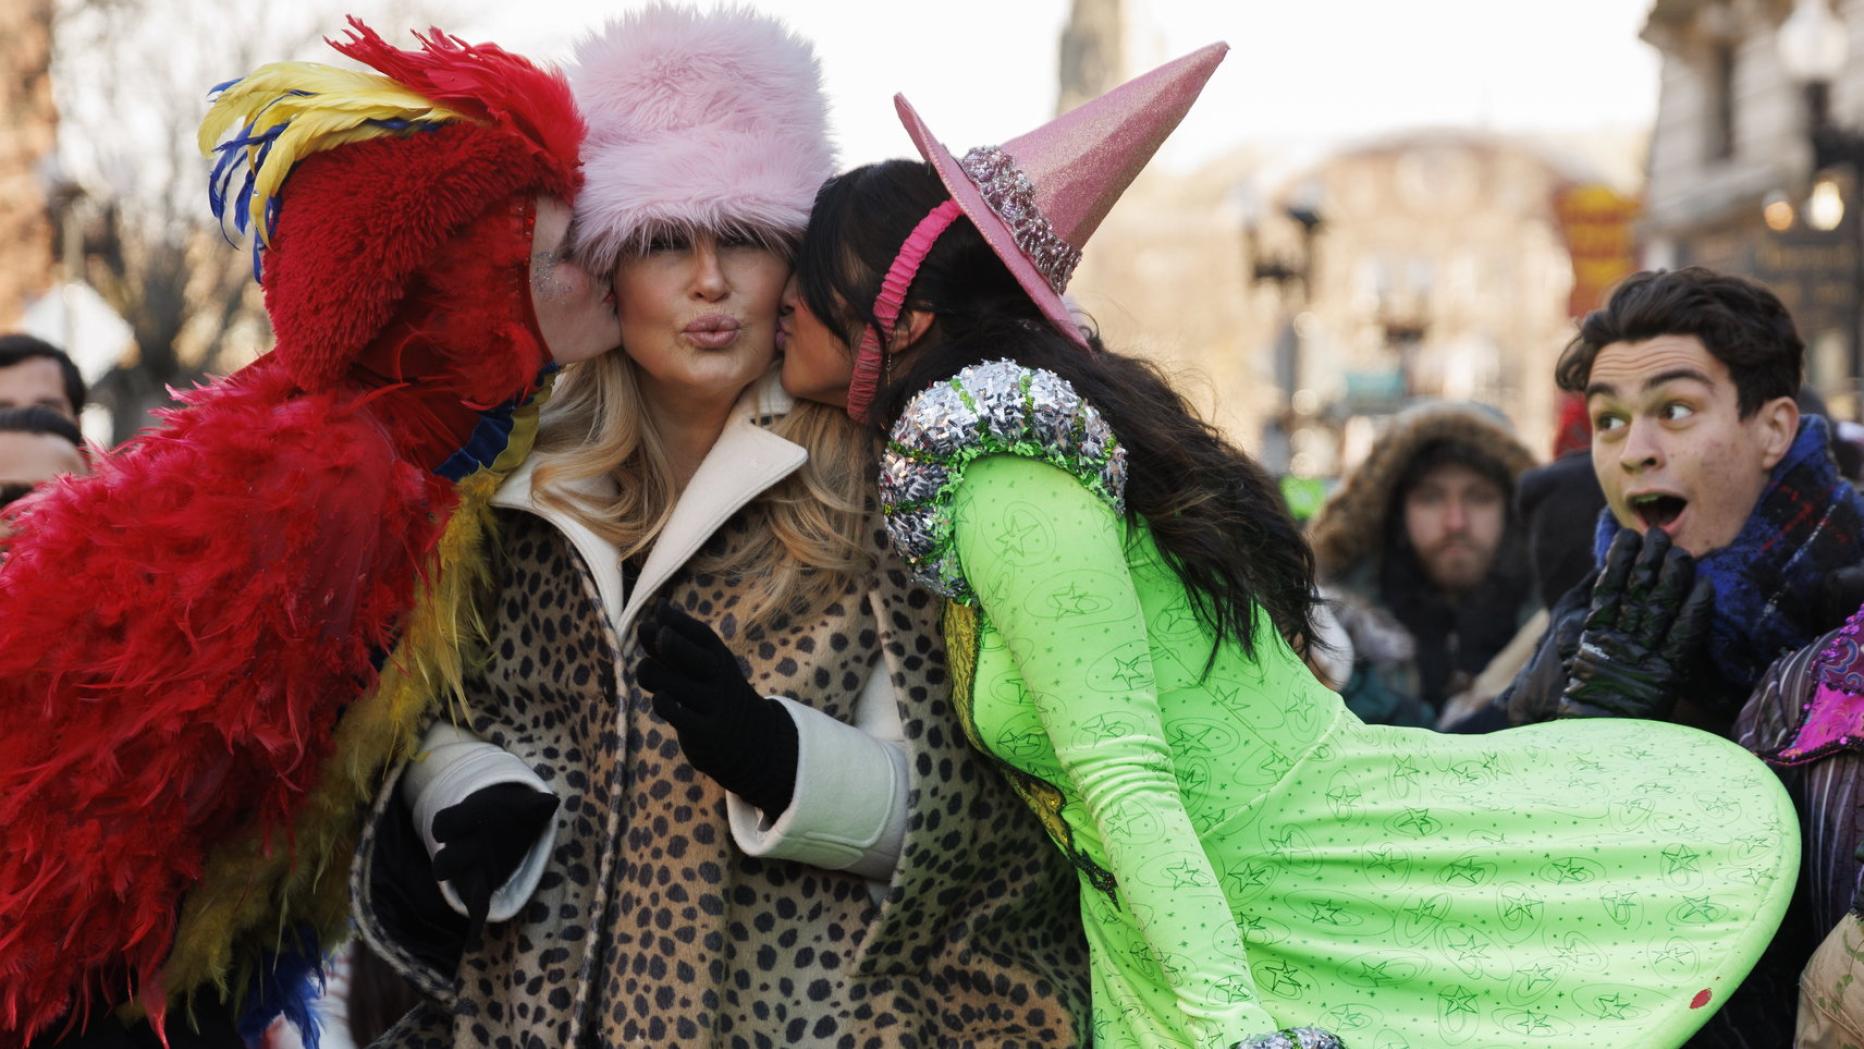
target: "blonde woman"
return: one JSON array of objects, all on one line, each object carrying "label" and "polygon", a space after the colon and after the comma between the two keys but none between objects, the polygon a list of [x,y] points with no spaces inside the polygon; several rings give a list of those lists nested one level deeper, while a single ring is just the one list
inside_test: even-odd
[{"label": "blonde woman", "polygon": [[762,15],[654,7],[615,23],[580,48],[571,80],[590,125],[574,235],[590,272],[611,272],[623,348],[564,371],[532,462],[499,493],[502,557],[484,611],[486,660],[467,682],[468,718],[436,725],[371,822],[354,871],[358,922],[371,943],[431,999],[387,1035],[387,1044],[673,1045],[878,1044],[1072,1045],[1086,1008],[1086,962],[1070,878],[1002,783],[966,744],[952,712],[934,602],[893,562],[864,498],[872,452],[838,409],[792,404],[774,380],[777,316],[790,258],[817,186],[833,170],[815,61],[808,46]]}]

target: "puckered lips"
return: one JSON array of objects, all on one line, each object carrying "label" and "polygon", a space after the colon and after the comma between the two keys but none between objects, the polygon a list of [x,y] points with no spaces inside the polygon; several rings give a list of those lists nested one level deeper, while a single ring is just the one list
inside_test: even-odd
[{"label": "puckered lips", "polygon": [[1646,527],[1663,529],[1673,537],[1678,533],[1681,519],[1688,509],[1688,498],[1672,491],[1657,489],[1649,489],[1627,494],[1627,504],[1633,513]]},{"label": "puckered lips", "polygon": [[692,321],[682,329],[682,334],[698,348],[710,350],[723,349],[736,341],[742,329],[742,323],[736,318],[722,314],[710,314]]}]

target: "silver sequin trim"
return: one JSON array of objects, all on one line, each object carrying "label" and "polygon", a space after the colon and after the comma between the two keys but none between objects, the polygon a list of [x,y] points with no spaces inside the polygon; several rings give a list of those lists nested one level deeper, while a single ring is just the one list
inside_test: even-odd
[{"label": "silver sequin trim", "polygon": [[977,187],[995,214],[1008,226],[1019,248],[1034,264],[1054,292],[1059,295],[1064,292],[1081,258],[1081,252],[1056,232],[1035,201],[1033,183],[1008,154],[995,146],[973,148],[960,161],[960,167]]},{"label": "silver sequin trim", "polygon": [[944,466],[933,463],[919,463],[902,456],[890,456],[883,459],[879,484],[879,494],[884,505],[930,502],[949,478]]},{"label": "silver sequin trim", "polygon": [[946,448],[961,447],[974,441],[979,434],[978,415],[949,384],[940,384],[920,394],[896,424],[892,437],[894,441],[909,447]]},{"label": "silver sequin trim", "polygon": [[1237,1049],[1343,1049],[1343,1043],[1334,1035],[1320,1028],[1304,1027],[1289,1029],[1245,1040],[1237,1044]]},{"label": "silver sequin trim", "polygon": [[881,463],[879,489],[890,539],[924,586],[966,604],[973,599],[951,544],[947,500],[969,462],[984,455],[1007,452],[1035,458],[1070,472],[1122,513],[1128,456],[1099,412],[1081,399],[1069,383],[1050,371],[1027,368],[1008,359],[971,366],[914,397],[896,424]]}]

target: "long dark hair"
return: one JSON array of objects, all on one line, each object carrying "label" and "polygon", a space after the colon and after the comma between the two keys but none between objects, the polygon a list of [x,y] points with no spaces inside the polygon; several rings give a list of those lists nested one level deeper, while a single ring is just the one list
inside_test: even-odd
[{"label": "long dark hair", "polygon": [[[1258,606],[1295,650],[1305,653],[1313,637],[1314,557],[1268,474],[1195,412],[1157,365],[1107,350],[1090,334],[1096,352],[1088,353],[1053,329],[968,219],[959,218],[940,238],[919,269],[907,297],[907,307],[931,312],[934,319],[906,369],[879,390],[869,417],[882,432],[889,429],[914,394],[972,364],[1003,357],[1057,373],[1101,412],[1128,451],[1127,516],[1144,520],[1166,561],[1184,583],[1195,609],[1219,637],[1233,639],[1252,655]],[[866,329],[879,327],[872,310],[882,277],[914,225],[949,195],[928,164],[897,160],[855,169],[828,181],[818,194],[798,260],[800,290],[810,310],[855,347]]]}]

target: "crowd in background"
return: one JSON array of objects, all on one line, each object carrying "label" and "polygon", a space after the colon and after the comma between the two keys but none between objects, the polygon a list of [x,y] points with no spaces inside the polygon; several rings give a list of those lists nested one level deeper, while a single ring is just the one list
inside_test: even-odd
[{"label": "crowd in background", "polygon": [[[1816,394],[1800,385],[1803,349],[1780,302],[1759,285],[1697,269],[1636,276],[1587,320],[1561,363],[1568,408],[1550,460],[1542,464],[1499,413],[1478,404],[1420,403],[1400,413],[1307,525],[1322,586],[1324,627],[1309,664],[1365,722],[1478,734],[1559,717],[1635,717],[1678,721],[1733,738],[1776,767],[1800,806],[1806,855],[1793,909],[1760,967],[1692,1045],[1782,1045],[1852,1030],[1859,1003],[1846,973],[1858,930],[1859,843],[1864,837],[1854,719],[1819,726],[1821,687],[1864,671],[1854,615],[1864,597],[1864,502],[1853,489],[1861,454],[1838,438]],[[71,361],[56,348],[24,334],[0,336],[0,491],[8,504],[61,475],[85,475],[92,455],[75,426],[86,392]],[[368,1043],[413,1001],[401,980],[359,943],[332,968],[325,1044]]]},{"label": "crowd in background", "polygon": [[1399,415],[1312,522],[1310,530],[1326,594],[1351,652],[1352,671],[1339,686],[1350,707],[1368,722],[1432,726],[1450,732],[1487,732],[1562,717],[1634,717],[1681,722],[1735,739],[1777,768],[1800,806],[1805,851],[1799,893],[1772,947],[1735,998],[1691,1045],[1827,1045],[1857,1034],[1846,959],[1856,947],[1860,827],[1854,716],[1830,684],[1855,671],[1857,610],[1864,595],[1864,504],[1855,492],[1860,450],[1840,439],[1815,392],[1802,387],[1803,347],[1781,302],[1759,285],[1698,269],[1635,276],[1585,320],[1558,373],[1572,405],[1550,462],[1539,465],[1498,414],[1476,405],[1426,403]]}]

